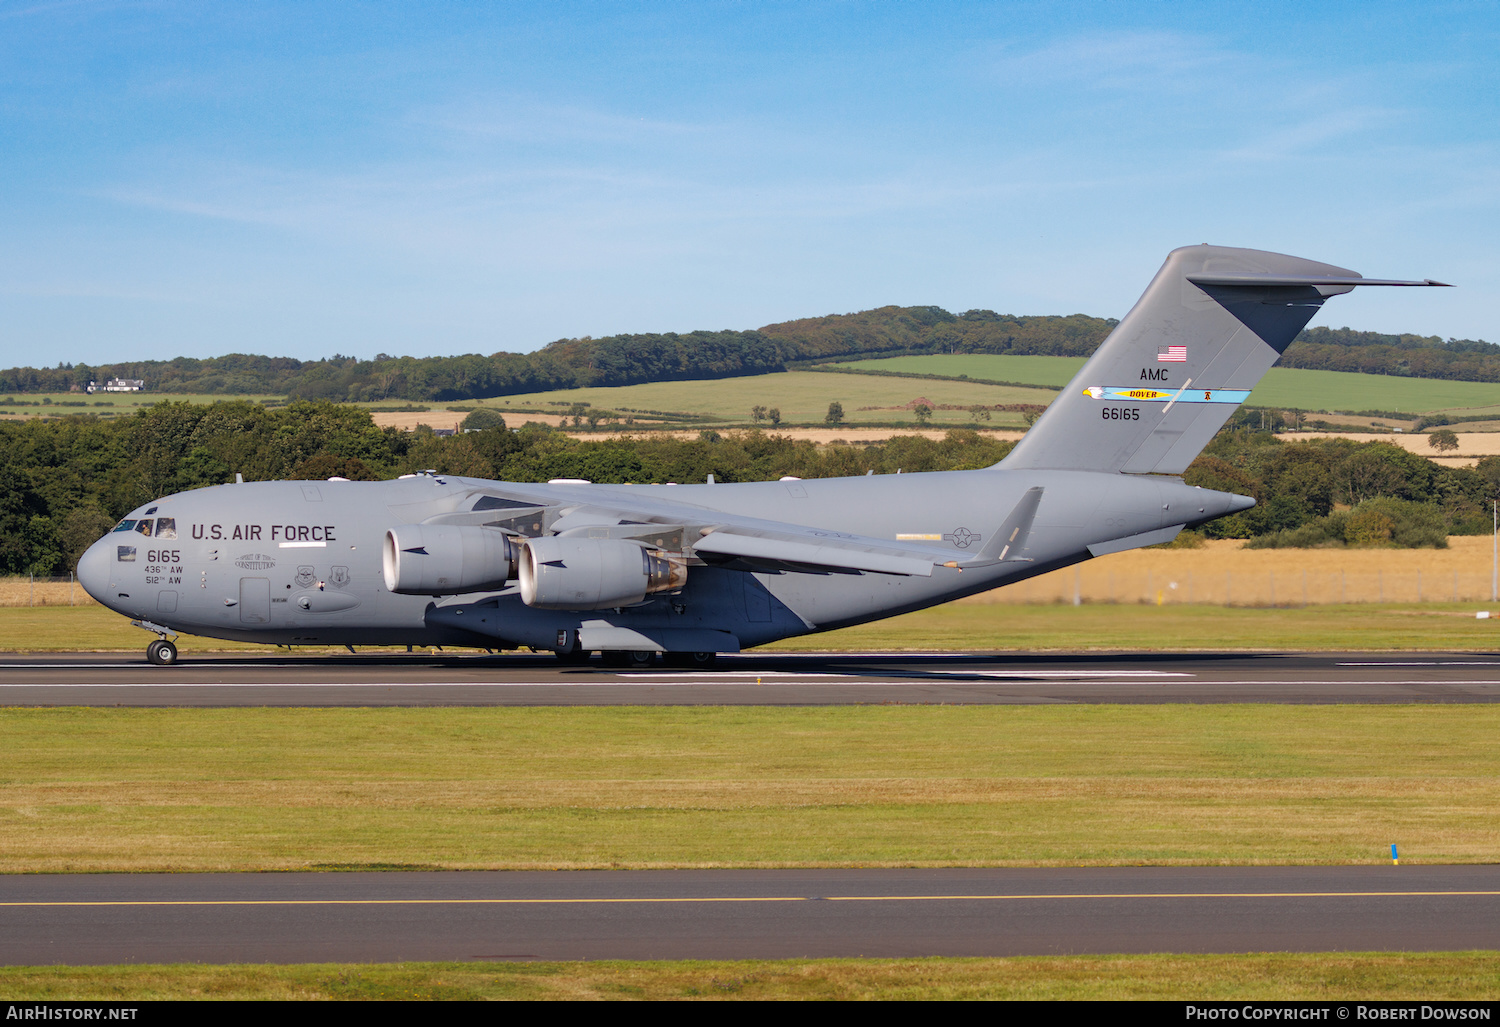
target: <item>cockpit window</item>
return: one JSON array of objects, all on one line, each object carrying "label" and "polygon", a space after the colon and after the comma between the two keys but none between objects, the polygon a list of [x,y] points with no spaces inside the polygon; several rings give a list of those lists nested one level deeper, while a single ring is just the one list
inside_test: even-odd
[{"label": "cockpit window", "polygon": [[112,530],[116,532],[127,532],[133,530],[137,522],[132,519],[124,519]]},{"label": "cockpit window", "polygon": [[136,527],[136,531],[148,537],[152,536],[153,523],[153,519],[144,519],[139,521]]},{"label": "cockpit window", "polygon": [[175,540],[177,537],[175,529],[175,518],[159,517],[156,521],[155,537],[159,538]]}]

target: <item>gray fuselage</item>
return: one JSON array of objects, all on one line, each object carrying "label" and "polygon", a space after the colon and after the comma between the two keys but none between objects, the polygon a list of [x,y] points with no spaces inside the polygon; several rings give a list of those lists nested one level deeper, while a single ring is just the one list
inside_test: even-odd
[{"label": "gray fuselage", "polygon": [[[1089,546],[1120,540],[1206,520],[1251,505],[1243,498],[1186,486],[1177,478],[1070,471],[984,470],[712,485],[529,484],[426,475],[381,482],[272,482],[224,485],[168,496],[140,508],[88,551],[79,563],[79,582],[105,606],[151,625],[201,636],[278,644],[393,644],[552,649],[575,637],[586,647],[730,650],[917,610],[1090,558]],[[713,524],[717,516],[758,519],[877,538],[913,540],[957,562],[979,549],[1030,488],[1045,489],[1021,558],[970,568],[935,566],[931,575],[745,569],[744,564],[692,562],[683,588],[622,608],[571,611],[528,608],[514,588],[452,596],[394,595],[382,579],[381,546],[387,529],[464,514],[483,496],[517,497],[576,519],[590,511],[624,511],[634,523]]]}]

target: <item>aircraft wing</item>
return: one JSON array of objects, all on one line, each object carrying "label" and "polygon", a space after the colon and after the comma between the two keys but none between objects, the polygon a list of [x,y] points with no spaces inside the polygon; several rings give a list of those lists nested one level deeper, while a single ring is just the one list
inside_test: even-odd
[{"label": "aircraft wing", "polygon": [[[600,486],[582,486],[576,503],[568,493],[581,486],[555,486],[547,514],[537,523],[545,523],[549,532],[562,535],[645,538],[665,527],[681,530],[682,549],[711,563],[738,560],[792,570],[844,573],[865,572],[930,577],[935,566],[959,566],[951,549],[738,515],[653,495],[601,493]],[[470,514],[451,514],[432,519],[447,522],[485,523],[483,510]],[[522,520],[533,520],[536,515],[528,513]]]},{"label": "aircraft wing", "polygon": [[952,563],[951,553],[915,546],[909,546],[847,533],[790,526],[772,527],[731,523],[701,529],[706,533],[691,545],[698,552],[796,565],[807,568],[925,576],[930,576],[934,566]]},{"label": "aircraft wing", "polygon": [[784,561],[790,563],[897,574],[931,576],[933,566],[963,567],[1024,560],[1018,554],[1023,551],[1044,489],[1036,487],[1028,490],[988,544],[975,555],[959,560],[946,550],[813,528],[746,526],[731,523],[716,529],[709,529],[695,545],[696,550],[731,555]]}]

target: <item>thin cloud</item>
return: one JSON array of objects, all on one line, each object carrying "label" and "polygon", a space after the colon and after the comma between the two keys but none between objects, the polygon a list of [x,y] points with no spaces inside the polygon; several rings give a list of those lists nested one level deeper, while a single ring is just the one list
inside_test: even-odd
[{"label": "thin cloud", "polygon": [[1210,72],[1215,76],[1244,67],[1245,57],[1220,47],[1208,37],[1175,32],[1128,30],[1108,33],[1092,33],[1062,39],[1030,52],[1011,52],[1008,46],[988,53],[985,62],[989,76],[1006,84],[1027,83],[1035,85],[1069,83],[1115,91],[1131,91],[1196,88]]},{"label": "thin cloud", "polygon": [[1221,161],[1242,162],[1248,161],[1265,162],[1283,161],[1304,156],[1326,144],[1345,141],[1352,137],[1389,123],[1395,112],[1385,108],[1353,107],[1325,112],[1246,141],[1235,147],[1219,152],[1218,157]]},{"label": "thin cloud", "polygon": [[620,114],[579,106],[545,104],[524,97],[477,100],[414,111],[406,118],[410,123],[434,128],[464,136],[512,141],[541,142],[573,141],[618,143],[646,139],[659,140],[664,137],[678,139],[720,131],[714,126]]}]

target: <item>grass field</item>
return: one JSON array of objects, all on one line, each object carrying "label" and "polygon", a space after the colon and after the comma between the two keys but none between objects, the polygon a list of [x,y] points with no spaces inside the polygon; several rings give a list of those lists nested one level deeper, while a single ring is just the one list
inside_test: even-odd
[{"label": "grass field", "polygon": [[[1384,603],[1267,608],[1172,604],[1041,604],[987,603],[977,598],[859,626],[772,643],[758,651],[1037,651],[1242,650],[1265,651],[1500,651],[1500,619],[1476,620],[1473,612],[1484,603]],[[0,608],[0,652],[143,651],[154,635],[131,626],[127,619],[96,605],[74,607]],[[176,640],[183,657],[221,651],[270,653],[274,647],[182,635]],[[296,653],[344,652],[343,647],[296,648]],[[360,647],[360,652],[382,651],[374,647]]]},{"label": "grass field", "polygon": [[[552,401],[569,405],[583,401],[605,409],[654,410],[720,416],[728,421],[751,423],[750,408],[756,404],[780,408],[784,423],[822,423],[832,400],[842,401],[848,423],[915,420],[909,410],[897,409],[917,397],[927,398],[934,403],[956,405],[1029,403],[1046,405],[1052,399],[1053,391],[1025,388],[1003,388],[956,382],[921,382],[856,375],[794,372],[716,380],[656,383],[622,387],[560,390],[467,401],[461,405],[493,407],[503,413],[507,406],[548,409]],[[85,396],[66,394],[19,394],[11,398],[38,403],[50,397],[52,405],[0,405],[0,417],[47,417],[83,413],[124,416],[163,401],[203,403],[243,399],[254,402],[285,397],[138,393]],[[443,427],[465,415],[446,412],[447,403],[430,403],[432,410],[416,419]],[[970,416],[964,411],[934,411],[933,424],[967,425]],[[1023,425],[1019,413],[994,412],[988,427]],[[395,401],[383,401],[363,406],[388,407],[401,404]],[[523,414],[514,417],[517,426],[528,418]],[[59,406],[60,402],[85,403],[81,406]]]},{"label": "grass field", "polygon": [[572,962],[251,965],[0,968],[0,991],[13,1001],[210,999],[333,1000],[732,1000],[736,999],[897,1000],[1183,1000],[1214,1001],[1463,1000],[1492,1001],[1500,986],[1500,961],[1493,952],[1462,953],[1375,953],[1025,957],[998,959],[869,959],[772,961]]},{"label": "grass field", "polygon": [[[1484,603],[1379,603],[1272,608],[1137,604],[1063,603],[1028,605],[970,600],[855,627],[775,642],[759,651],[872,651],[876,650],[1031,651],[1245,650],[1262,651],[1500,651],[1500,619],[1475,620],[1474,611]],[[73,607],[0,608],[0,652],[126,651],[141,654],[154,636],[129,624],[128,620],[97,605]],[[184,658],[216,651],[272,652],[270,645],[232,642],[182,635],[176,641]],[[298,647],[296,653],[345,652],[341,647],[319,649]]]},{"label": "grass field", "polygon": [[[1247,400],[1249,405],[1314,410],[1379,410],[1419,413],[1438,411],[1481,413],[1500,405],[1500,384],[1438,380],[1273,367]],[[1084,363],[1085,358],[987,355],[933,355],[901,357],[855,362],[844,366],[925,374],[966,375],[970,377],[1059,387],[1066,384]],[[1101,381],[1101,385],[1130,384]]]},{"label": "grass field", "polygon": [[258,871],[393,866],[464,869],[713,867],[1381,864],[1394,841],[1411,864],[1488,862],[1500,848],[1500,707],[1479,705],[1321,707],[1212,705],[1038,706],[260,709],[53,708],[0,710],[7,768],[0,786],[0,872]]},{"label": "grass field", "polygon": [[1055,391],[1065,386],[1085,363],[1087,358],[1030,355],[950,354],[894,357],[838,363],[832,366],[920,374],[932,374],[956,377],[962,375],[975,379],[1023,383]]},{"label": "grass field", "polygon": [[[844,404],[846,424],[916,420],[904,404],[920,397],[939,405],[1047,404],[1084,363],[1084,358],[1034,356],[936,355],[889,358],[836,365],[1032,384],[1036,388],[982,385],[975,382],[886,378],[855,374],[793,372],[706,381],[665,382],[622,387],[558,390],[466,402],[466,406],[549,408],[550,404],[586,402],[607,410],[657,410],[715,416],[731,423],[749,423],[751,406],[779,407],[784,423],[821,423],[832,400]],[[1248,399],[1251,405],[1316,410],[1384,410],[1417,413],[1444,411],[1466,414],[1500,411],[1500,384],[1445,381],[1273,367]],[[52,395],[50,406],[0,405],[0,416],[57,416],[88,412],[121,416],[162,401],[208,403],[230,399],[264,400],[277,397],[146,394]],[[971,423],[966,410],[934,410],[933,425],[963,425]],[[994,411],[987,427],[1015,427],[1024,424],[1020,413]],[[437,403],[425,421],[446,424],[450,415]],[[42,394],[12,397],[40,403]],[[87,404],[83,406],[59,406],[63,402]]]},{"label": "grass field", "polygon": [[[1409,603],[1420,609],[1427,602],[1488,604],[1492,596],[1492,539],[1487,536],[1454,536],[1446,549],[1339,548],[1335,549],[1247,549],[1237,540],[1210,541],[1196,549],[1138,549],[1104,557],[960,601],[964,603],[1024,603],[1071,602],[1076,592],[1083,602],[1297,607],[1326,604]],[[1478,605],[1466,609],[1471,618]]]},{"label": "grass field", "polygon": [[[932,381],[807,372],[791,372],[707,381],[666,382],[620,387],[561,390],[484,400],[482,404],[504,412],[507,402],[518,407],[546,407],[549,402],[586,402],[605,409],[661,410],[714,415],[738,422],[749,422],[751,406],[778,407],[785,423],[823,423],[830,401],[841,401],[847,423],[915,420],[910,410],[897,409],[919,396],[935,403],[963,406],[1025,403],[1047,404],[1054,394],[1049,390],[988,386],[975,383]],[[933,423],[968,424],[970,415],[961,411],[934,411]],[[1022,423],[1020,415],[995,412],[988,426]]]},{"label": "grass field", "polygon": [[[8,397],[0,395],[0,416],[33,417],[67,416],[72,414],[93,413],[108,416],[126,416],[142,408],[152,406],[164,401],[202,404],[226,401],[239,401],[285,400],[285,397],[267,394],[241,395],[142,393],[99,393],[91,395],[76,393],[13,393]],[[25,401],[21,404],[2,402],[6,399]]]}]

